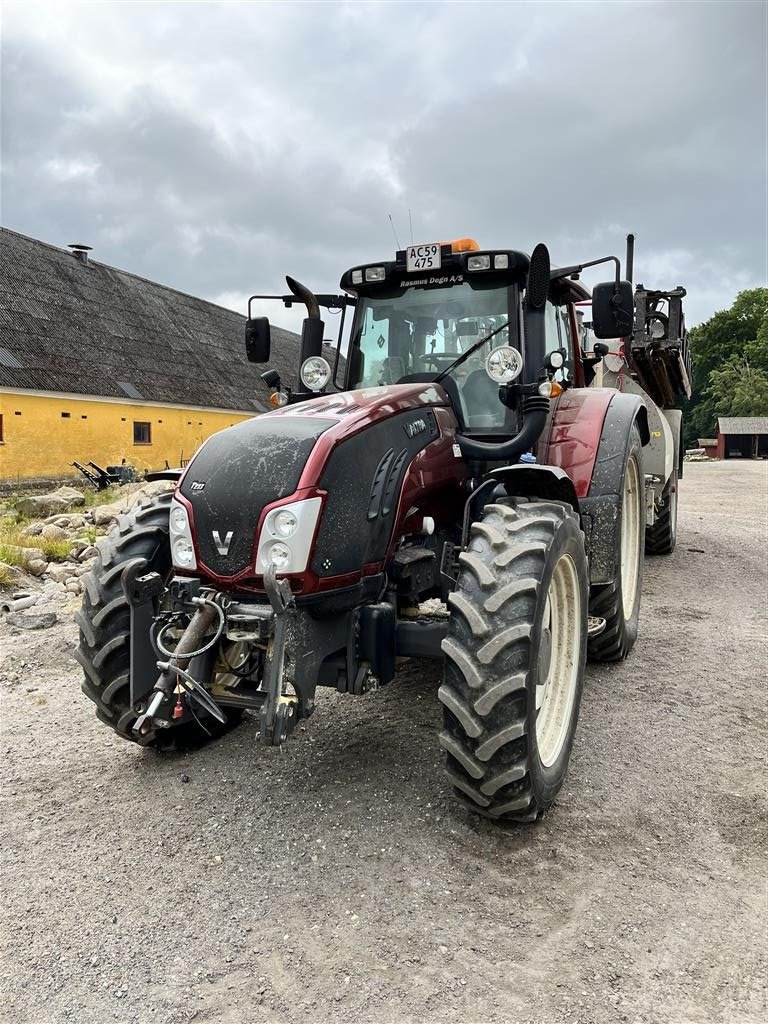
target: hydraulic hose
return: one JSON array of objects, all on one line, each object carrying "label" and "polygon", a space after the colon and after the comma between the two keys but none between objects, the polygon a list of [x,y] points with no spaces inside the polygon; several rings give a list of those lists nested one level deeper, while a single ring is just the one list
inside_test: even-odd
[{"label": "hydraulic hose", "polygon": [[538,395],[526,397],[523,404],[523,421],[521,429],[516,436],[505,442],[499,443],[480,441],[471,437],[459,435],[457,439],[464,457],[486,461],[498,461],[513,462],[536,442],[544,429],[549,409],[549,399]]}]

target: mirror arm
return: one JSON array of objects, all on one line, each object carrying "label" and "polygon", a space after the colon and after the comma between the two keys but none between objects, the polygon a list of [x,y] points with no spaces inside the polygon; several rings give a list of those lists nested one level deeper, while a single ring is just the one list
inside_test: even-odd
[{"label": "mirror arm", "polygon": [[585,269],[594,266],[609,262],[614,262],[616,267],[615,285],[618,286],[621,280],[621,267],[620,260],[614,256],[609,256],[564,268],[556,268],[551,271],[551,279],[556,280],[580,273]]}]

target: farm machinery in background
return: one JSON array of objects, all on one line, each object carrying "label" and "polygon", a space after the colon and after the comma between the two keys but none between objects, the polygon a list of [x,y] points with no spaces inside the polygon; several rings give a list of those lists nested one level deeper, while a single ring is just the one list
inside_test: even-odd
[{"label": "farm machinery in background", "polygon": [[[615,256],[555,269],[543,244],[529,255],[512,249],[482,250],[472,239],[408,246],[393,258],[354,267],[343,274],[339,295],[317,295],[290,277],[284,303],[304,303],[301,362],[293,390],[271,369],[261,375],[272,389],[273,411],[212,435],[183,469],[153,475],[174,481],[175,491],[141,503],[101,544],[97,564],[86,580],[77,657],[85,671],[84,690],[104,722],[126,739],[145,745],[195,744],[232,726],[247,708],[258,714],[260,742],[279,746],[314,709],[318,686],[356,695],[392,682],[399,659],[433,657],[443,663],[441,744],[453,790],[476,812],[498,820],[533,820],[552,804],[566,773],[579,711],[586,659],[609,661],[627,657],[637,637],[644,549],[670,552],[675,544],[677,479],[681,463],[681,414],[673,406],[690,382],[680,301],[684,291],[634,293]],[[269,362],[271,332],[267,318],[249,316],[245,343],[250,361]],[[335,365],[324,357],[322,309],[342,313]],[[613,263],[612,277],[589,293],[578,280],[585,267]],[[587,301],[594,346],[585,351],[578,312]],[[601,368],[603,387],[586,386]]]}]

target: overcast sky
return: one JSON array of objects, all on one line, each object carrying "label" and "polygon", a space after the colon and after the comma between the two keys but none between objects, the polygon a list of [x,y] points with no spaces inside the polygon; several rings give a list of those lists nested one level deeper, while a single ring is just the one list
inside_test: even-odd
[{"label": "overcast sky", "polygon": [[[268,4],[57,3],[5,3],[2,36],[2,224],[58,246],[77,241],[93,245],[96,259],[245,312],[245,297],[254,292],[284,291],[285,272],[322,291],[336,291],[342,270],[354,264],[393,256],[391,213],[402,245],[409,241],[408,208],[416,242],[473,235],[483,245],[529,249],[543,239],[561,265],[623,251],[625,232],[637,232],[636,279],[658,287],[687,286],[689,324],[730,305],[738,290],[766,283],[766,7],[765,3],[290,3]],[[292,327],[291,316],[274,306],[272,320]]]}]

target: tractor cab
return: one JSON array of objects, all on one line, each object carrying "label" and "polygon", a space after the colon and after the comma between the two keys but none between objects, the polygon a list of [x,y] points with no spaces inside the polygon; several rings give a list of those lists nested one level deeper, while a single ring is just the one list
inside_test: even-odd
[{"label": "tractor cab", "polygon": [[[353,268],[343,275],[340,286],[356,300],[345,383],[349,389],[439,380],[449,395],[462,430],[502,436],[514,432],[517,418],[513,409],[499,401],[499,384],[518,376],[523,369],[520,308],[529,262],[526,255],[514,251],[482,252],[472,239],[463,239],[458,242],[408,247],[389,263]],[[496,377],[487,371],[490,359]]]},{"label": "tractor cab", "polygon": [[[456,418],[463,455],[480,460],[516,459],[542,427],[551,401],[571,385],[584,385],[585,368],[574,304],[590,296],[577,279],[582,265],[552,271],[546,246],[538,245],[530,258],[517,250],[482,250],[474,239],[464,238],[452,242],[411,245],[395,254],[395,259],[351,268],[341,278],[342,295],[316,295],[289,277],[290,296],[255,296],[251,299],[281,298],[287,306],[302,301],[309,311],[302,330],[300,386],[292,391],[284,388],[273,370],[261,376],[273,388],[272,405],[279,406],[315,397],[330,388],[351,391],[425,382],[438,383],[448,396]],[[595,329],[616,333],[619,313],[631,324],[632,297],[627,295],[618,279],[597,287],[608,291],[594,306]],[[266,318],[249,319],[246,328],[247,356],[256,363],[269,359],[269,325]],[[343,312],[334,367],[323,353],[322,307]],[[350,334],[344,338],[344,316],[352,309]],[[527,415],[529,429],[520,433]]]}]

